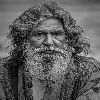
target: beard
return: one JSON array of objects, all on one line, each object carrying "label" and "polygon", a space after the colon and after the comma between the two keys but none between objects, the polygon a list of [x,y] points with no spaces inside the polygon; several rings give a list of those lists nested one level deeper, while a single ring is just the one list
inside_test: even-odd
[{"label": "beard", "polygon": [[64,76],[67,71],[68,65],[70,61],[72,53],[71,47],[70,47],[66,44],[60,49],[56,47],[48,47],[50,48],[42,46],[40,47],[42,48],[35,48],[33,47],[29,44],[27,44],[25,52],[26,62],[26,70],[27,68],[29,72],[33,77],[41,82],[45,83],[43,84],[56,83],[61,82],[62,77]]}]

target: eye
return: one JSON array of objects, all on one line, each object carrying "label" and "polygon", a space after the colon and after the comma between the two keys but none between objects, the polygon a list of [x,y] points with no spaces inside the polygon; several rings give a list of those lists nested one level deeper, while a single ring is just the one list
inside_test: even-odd
[{"label": "eye", "polygon": [[59,40],[63,40],[65,37],[65,33],[62,31],[56,31],[58,32],[54,32],[50,33],[52,34],[52,37],[53,35],[55,39]]},{"label": "eye", "polygon": [[60,36],[62,34],[58,32],[54,32],[53,35],[58,36]]},{"label": "eye", "polygon": [[40,31],[38,32],[32,32],[32,38],[35,40],[39,40],[43,38],[44,38],[45,33]]},{"label": "eye", "polygon": [[51,33],[52,35],[58,37],[56,36],[60,37],[58,36],[64,36],[65,33],[61,31],[56,31]]},{"label": "eye", "polygon": [[59,32],[53,32],[52,35],[55,36],[60,36],[63,35]]},{"label": "eye", "polygon": [[32,35],[35,37],[40,37],[44,35],[44,33],[42,32],[37,32]]}]

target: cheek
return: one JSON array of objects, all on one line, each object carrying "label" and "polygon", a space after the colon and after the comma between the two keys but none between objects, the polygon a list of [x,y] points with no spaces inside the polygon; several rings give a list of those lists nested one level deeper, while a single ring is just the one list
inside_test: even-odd
[{"label": "cheek", "polygon": [[53,41],[55,45],[59,48],[61,48],[65,43],[65,39],[60,40],[53,38]]}]

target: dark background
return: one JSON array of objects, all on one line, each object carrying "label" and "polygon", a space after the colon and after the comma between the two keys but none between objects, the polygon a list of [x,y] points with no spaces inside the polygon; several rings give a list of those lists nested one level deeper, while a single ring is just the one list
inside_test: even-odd
[{"label": "dark background", "polygon": [[[91,45],[91,49],[89,53],[89,56],[93,56],[95,58],[100,61],[100,0],[56,0],[59,4],[69,12],[77,22],[77,25],[79,25],[84,28],[84,32],[89,41]],[[8,51],[9,53],[10,48],[7,48],[8,44],[10,43],[7,39],[6,37],[8,32],[9,32],[9,26],[13,21],[16,18],[24,11],[28,8],[35,4],[40,2],[40,0],[0,0],[0,57],[3,57],[8,56]],[[45,0],[41,0],[42,3]]]}]

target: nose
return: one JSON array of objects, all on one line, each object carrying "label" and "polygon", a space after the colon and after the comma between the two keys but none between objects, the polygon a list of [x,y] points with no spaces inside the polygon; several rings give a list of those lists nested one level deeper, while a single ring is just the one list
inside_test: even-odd
[{"label": "nose", "polygon": [[46,46],[50,46],[54,45],[51,34],[47,34],[46,38],[44,42],[45,47]]}]

